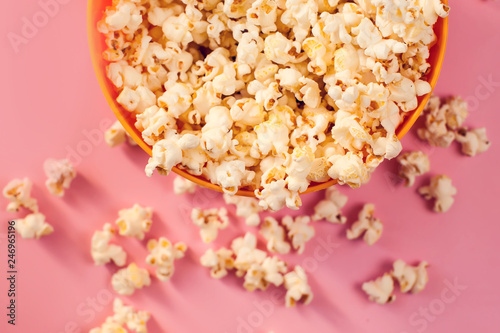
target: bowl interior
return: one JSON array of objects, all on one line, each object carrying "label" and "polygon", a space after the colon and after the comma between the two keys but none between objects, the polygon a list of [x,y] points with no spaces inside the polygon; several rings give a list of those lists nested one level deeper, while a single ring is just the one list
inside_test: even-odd
[{"label": "bowl interior", "polygon": [[[135,118],[132,114],[121,106],[116,100],[118,94],[115,88],[106,75],[106,70],[107,62],[103,59],[102,54],[106,49],[105,38],[97,29],[97,24],[102,18],[106,7],[111,5],[112,0],[88,0],[87,21],[88,39],[91,58],[98,82],[109,105],[117,118],[136,143],[146,152],[150,155],[152,154],[151,147],[143,141],[141,133],[134,126]],[[438,20],[434,27],[437,40],[435,44],[430,50],[430,57],[428,61],[431,65],[431,70],[427,77],[433,90],[437,82],[444,58],[447,40],[448,30],[448,18]],[[419,97],[418,107],[413,111],[406,113],[404,120],[399,126],[395,132],[400,140],[408,132],[419,116],[432,93]],[[223,192],[221,187],[213,184],[202,177],[195,176],[175,166],[172,171],[185,178],[190,180],[199,185],[216,191]],[[324,189],[336,184],[336,180],[331,180],[321,183],[311,183],[309,187],[303,194],[312,192]],[[254,191],[242,189],[237,192],[237,195],[248,196],[254,196]]]}]

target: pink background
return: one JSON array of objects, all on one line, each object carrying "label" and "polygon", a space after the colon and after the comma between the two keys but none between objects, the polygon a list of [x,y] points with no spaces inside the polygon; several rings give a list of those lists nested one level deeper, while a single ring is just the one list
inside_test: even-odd
[{"label": "pink background", "polygon": [[[6,239],[7,221],[22,215],[0,212],[0,332],[84,332],[99,325],[112,311],[110,278],[116,267],[95,267],[89,254],[90,238],[95,230],[116,219],[118,210],[138,203],[155,208],[154,223],[148,238],[166,236],[173,241],[186,241],[190,247],[187,257],[177,262],[176,273],[171,281],[161,283],[153,277],[152,286],[125,298],[128,303],[152,313],[150,332],[273,332],[277,333],[306,331],[323,332],[500,332],[499,245],[500,224],[496,210],[500,193],[497,162],[500,149],[499,112],[500,84],[488,88],[482,83],[489,78],[500,83],[498,56],[500,49],[500,4],[492,1],[453,1],[450,19],[450,36],[445,63],[436,91],[439,95],[460,94],[471,103],[471,114],[466,123],[472,127],[486,126],[493,145],[486,154],[472,158],[461,155],[457,144],[447,149],[432,148],[415,139],[415,127],[403,140],[405,150],[422,149],[431,156],[432,173],[417,180],[417,186],[408,189],[394,182],[397,165],[388,161],[375,173],[370,183],[359,190],[341,189],[350,199],[344,211],[352,223],[363,202],[374,202],[377,214],[385,223],[384,235],[376,245],[369,247],[361,241],[347,241],[344,227],[316,221],[316,237],[308,243],[304,254],[284,257],[292,264],[303,264],[308,270],[315,297],[311,305],[286,309],[281,292],[276,303],[274,296],[278,289],[249,293],[242,288],[242,281],[231,276],[221,280],[211,280],[207,270],[198,264],[198,258],[209,247],[228,246],[231,239],[242,234],[246,228],[230,208],[232,225],[211,245],[204,245],[187,215],[191,207],[220,207],[223,203],[220,194],[200,189],[195,194],[179,197],[172,193],[172,176],[147,178],[143,170],[148,157],[139,148],[127,146],[111,149],[102,142],[100,124],[114,119],[95,79],[88,52],[86,33],[86,2],[70,1],[53,11],[53,17],[15,49],[9,42],[8,33],[21,34],[24,19],[39,15],[41,8],[37,0],[9,1],[7,10],[0,11],[3,74],[0,87],[3,117],[0,125],[1,163],[0,183],[2,187],[12,178],[29,176],[35,184],[33,194],[38,200],[40,208],[55,229],[55,233],[38,241],[18,239],[17,324],[14,328],[6,325],[7,287],[5,276],[7,259]],[[428,260],[430,281],[426,289],[418,295],[404,295],[398,292],[395,303],[383,306],[368,302],[360,287],[361,283],[389,270],[392,261],[400,258],[412,263]],[[75,150],[78,176],[64,198],[50,196],[44,186],[43,162],[47,157],[62,158]],[[431,174],[448,173],[458,190],[455,204],[447,214],[432,213],[430,204],[416,194],[416,187],[428,182]],[[145,242],[120,238],[129,254],[129,263],[133,260],[145,267]],[[315,193],[303,197],[304,206],[300,213],[309,214],[312,206],[323,194]],[[333,243],[328,254],[320,244]],[[448,286],[454,283],[466,288],[453,290]],[[88,133],[95,134],[94,141],[88,139]]]}]

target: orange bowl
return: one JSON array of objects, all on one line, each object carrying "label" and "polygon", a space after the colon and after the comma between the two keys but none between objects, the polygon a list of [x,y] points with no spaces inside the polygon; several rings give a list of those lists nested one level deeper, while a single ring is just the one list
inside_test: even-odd
[{"label": "orange bowl", "polygon": [[[97,23],[102,19],[106,7],[111,5],[112,0],[88,0],[87,15],[87,29],[90,54],[96,76],[102,91],[109,105],[117,118],[128,133],[141,148],[151,156],[152,150],[150,146],[143,141],[141,133],[135,127],[135,117],[120,105],[116,100],[118,93],[113,85],[106,75],[106,67],[108,63],[103,59],[102,55],[106,48],[104,37],[97,29]],[[444,58],[448,34],[448,18],[440,18],[434,27],[434,31],[437,37],[437,40],[430,50],[430,57],[428,61],[432,66],[427,78],[433,90],[437,82]],[[417,109],[407,113],[403,121],[399,126],[395,132],[400,140],[409,130],[420,115],[431,95],[432,92],[420,97]],[[195,176],[179,168],[175,167],[171,170],[181,176],[199,185],[216,191],[223,192],[221,187],[210,182],[202,177]],[[313,192],[327,188],[337,183],[336,180],[330,180],[322,183],[311,183],[307,190],[301,194]],[[250,190],[241,189],[236,194],[243,196],[254,196],[254,192]],[[443,1],[447,4],[447,0]]]}]

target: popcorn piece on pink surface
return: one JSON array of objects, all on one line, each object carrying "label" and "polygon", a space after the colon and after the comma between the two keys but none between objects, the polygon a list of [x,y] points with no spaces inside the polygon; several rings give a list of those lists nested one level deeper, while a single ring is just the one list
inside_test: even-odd
[{"label": "popcorn piece on pink surface", "polygon": [[347,231],[347,237],[349,240],[358,238],[364,233],[363,240],[369,245],[373,245],[380,237],[382,233],[383,229],[383,225],[382,221],[374,217],[374,212],[375,206],[372,204],[365,204],[360,212],[358,216],[358,220]]},{"label": "popcorn piece on pink surface", "polygon": [[394,289],[394,281],[389,273],[385,273],[384,275],[372,281],[366,282],[362,284],[362,290],[369,296],[369,300],[373,301],[379,304],[384,304],[389,303],[394,301],[396,297],[393,293]]},{"label": "popcorn piece on pink surface", "polygon": [[136,145],[136,143],[129,135],[118,120],[113,123],[113,125],[105,131],[104,136],[106,144],[110,147],[115,147],[123,143],[128,140],[128,143],[132,145]]},{"label": "popcorn piece on pink surface", "polygon": [[148,333],[147,323],[150,318],[150,314],[145,311],[137,311],[131,306],[126,306],[121,299],[115,298],[113,305],[114,314],[106,318],[105,322],[99,327],[91,329],[88,333],[125,333],[129,332],[144,333]]},{"label": "popcorn piece on pink surface", "polygon": [[287,228],[288,232],[288,237],[291,239],[293,248],[300,254],[305,250],[305,245],[315,234],[315,229],[309,224],[311,220],[309,216],[299,216],[295,217],[295,219],[289,216],[285,216],[282,220],[282,224]]},{"label": "popcorn piece on pink surface", "polygon": [[214,279],[219,279],[227,275],[228,271],[234,269],[234,255],[233,251],[223,247],[216,251],[209,249],[201,256],[200,261],[202,266],[210,268],[210,274]]},{"label": "popcorn piece on pink surface", "polygon": [[20,207],[24,207],[34,212],[38,212],[38,207],[37,200],[31,197],[32,181],[26,177],[22,179],[14,179],[11,181],[4,187],[3,192],[4,197],[11,201],[7,206],[7,212],[14,212],[18,211]]},{"label": "popcorn piece on pink surface", "polygon": [[227,210],[223,208],[218,209],[216,208],[204,210],[197,208],[193,208],[191,214],[191,218],[194,224],[200,228],[200,235],[204,243],[209,243],[213,241],[217,238],[218,230],[226,229],[229,224],[229,220],[227,216]]},{"label": "popcorn piece on pink surface", "polygon": [[261,220],[259,214],[263,210],[259,205],[259,201],[255,198],[224,194],[223,197],[227,205],[228,204],[232,204],[236,206],[236,215],[240,217],[244,217],[247,225],[252,226],[258,226]]},{"label": "popcorn piece on pink surface", "polygon": [[239,277],[243,276],[250,268],[254,264],[262,264],[267,256],[266,252],[263,251],[257,248],[257,239],[255,235],[249,232],[248,232],[242,237],[238,237],[232,241],[231,248],[235,255],[234,266],[236,269],[236,275]]},{"label": "popcorn piece on pink surface", "polygon": [[181,242],[174,244],[164,237],[160,237],[158,240],[152,239],[148,241],[147,246],[148,250],[150,253],[146,258],[146,263],[157,268],[155,273],[158,279],[162,281],[166,281],[170,279],[174,273],[174,261],[178,259],[183,258],[187,248],[186,244]]},{"label": "popcorn piece on pink surface", "polygon": [[140,289],[145,286],[149,286],[151,282],[149,273],[146,269],[140,268],[134,263],[132,263],[125,268],[119,270],[112,276],[111,283],[113,288],[118,294],[123,295],[132,295],[136,289]]},{"label": "popcorn piece on pink surface", "polygon": [[153,212],[152,208],[148,207],[143,207],[138,204],[134,204],[132,208],[120,210],[118,219],[115,222],[119,228],[119,234],[124,236],[135,237],[140,240],[143,240],[146,232],[150,230],[152,223],[152,216]]},{"label": "popcorn piece on pink surface", "polygon": [[486,129],[484,128],[469,130],[465,128],[462,128],[457,131],[456,135],[456,139],[462,146],[462,153],[469,156],[475,156],[488,150],[491,144],[486,135]]},{"label": "popcorn piece on pink surface", "polygon": [[173,190],[175,194],[180,195],[184,194],[189,193],[191,194],[195,192],[197,185],[191,181],[183,177],[179,176],[178,176],[174,179],[173,184]]},{"label": "popcorn piece on pink surface", "polygon": [[334,186],[327,188],[325,195],[325,199],[317,203],[314,208],[315,213],[312,217],[313,221],[323,220],[324,218],[327,222],[345,224],[346,220],[346,217],[342,215],[341,210],[347,202],[348,198],[344,195]]},{"label": "popcorn piece on pink surface", "polygon": [[416,176],[420,176],[430,171],[430,162],[428,156],[424,152],[420,151],[414,151],[412,152],[408,152],[398,156],[397,160],[401,166],[399,176],[405,180],[405,186],[410,187],[414,185],[415,180]]},{"label": "popcorn piece on pink surface", "polygon": [[429,186],[424,186],[419,188],[418,191],[426,200],[435,199],[434,211],[443,213],[449,210],[453,204],[454,200],[453,196],[457,194],[457,190],[452,184],[452,179],[445,175],[437,175],[432,178]]},{"label": "popcorn piece on pink surface", "polygon": [[257,289],[262,290],[266,290],[270,282],[276,286],[280,286],[284,281],[283,274],[287,272],[287,267],[285,263],[276,257],[266,257],[262,263],[256,263],[251,264],[244,277],[244,288],[249,291],[253,291]]},{"label": "popcorn piece on pink surface", "polygon": [[310,287],[308,283],[307,276],[304,270],[301,266],[295,266],[295,269],[284,276],[284,285],[287,291],[285,296],[286,302],[286,307],[294,307],[297,302],[302,302],[306,305],[310,303],[313,298],[313,294]]},{"label": "popcorn piece on pink surface", "polygon": [[19,235],[23,238],[34,238],[38,239],[43,236],[53,233],[54,229],[50,224],[46,223],[45,216],[40,212],[28,214],[25,218],[15,219],[15,228]]},{"label": "popcorn piece on pink surface", "polygon": [[279,224],[277,220],[272,217],[268,216],[264,220],[260,228],[260,234],[266,239],[267,243],[267,247],[268,251],[275,253],[285,254],[289,253],[291,248],[290,244],[286,241],[285,237],[286,237],[285,229]]},{"label": "popcorn piece on pink surface", "polygon": [[391,272],[392,277],[397,280],[400,286],[401,292],[405,293],[410,291],[413,293],[417,293],[421,292],[424,288],[428,281],[428,276],[426,268],[428,267],[428,263],[425,261],[420,262],[418,266],[414,267],[406,264],[403,260],[399,259],[393,263],[393,269]]},{"label": "popcorn piece on pink surface", "polygon": [[115,233],[115,231],[110,223],[105,223],[102,231],[98,230],[94,232],[91,241],[91,255],[96,265],[103,265],[111,261],[112,261],[118,266],[124,266],[126,262],[127,254],[121,246],[114,244],[110,244],[111,239]]},{"label": "popcorn piece on pink surface", "polygon": [[59,160],[51,159],[47,159],[44,163],[44,169],[47,179],[45,184],[51,194],[61,197],[64,196],[65,190],[69,188],[72,181],[76,176],[76,172],[72,164],[66,159]]}]

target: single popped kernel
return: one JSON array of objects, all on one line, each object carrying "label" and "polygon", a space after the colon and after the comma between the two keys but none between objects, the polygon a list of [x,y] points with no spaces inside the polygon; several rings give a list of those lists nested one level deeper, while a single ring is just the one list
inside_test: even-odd
[{"label": "single popped kernel", "polygon": [[114,298],[113,307],[114,314],[106,318],[105,322],[99,327],[91,329],[88,333],[126,333],[130,331],[138,333],[148,333],[147,323],[150,318],[150,314],[145,311],[137,311],[131,306],[126,306],[120,298]]},{"label": "single popped kernel", "polygon": [[422,175],[430,171],[430,161],[428,157],[424,152],[420,151],[414,151],[412,152],[408,152],[398,156],[397,160],[401,167],[399,172],[399,176],[404,179],[406,187],[410,187],[414,185],[415,180],[416,176]]},{"label": "single popped kernel", "polygon": [[277,220],[270,216],[265,218],[260,228],[260,234],[266,239],[267,243],[267,249],[271,252],[285,254],[289,253],[291,248],[290,244],[285,240],[286,234],[285,229],[279,224]]},{"label": "single popped kernel", "polygon": [[434,211],[443,213],[449,210],[453,204],[454,200],[453,196],[457,194],[457,190],[452,184],[452,179],[445,175],[439,175],[432,177],[431,182],[429,186],[423,186],[418,189],[419,193],[424,196],[426,200],[435,199],[434,207]]},{"label": "single popped kernel", "polygon": [[219,279],[227,275],[228,271],[234,269],[234,255],[233,251],[223,247],[216,251],[211,250],[213,249],[208,249],[205,253],[200,259],[201,265],[207,267],[211,269],[210,274],[214,279]]},{"label": "single popped kernel", "polygon": [[204,210],[197,208],[193,208],[191,214],[191,218],[194,224],[200,228],[200,235],[204,243],[209,243],[213,241],[217,238],[218,230],[226,229],[229,224],[229,220],[227,216],[227,210],[223,208],[218,209],[216,208]]},{"label": "single popped kernel", "polygon": [[240,217],[244,217],[247,225],[252,226],[258,226],[261,220],[259,214],[262,210],[257,199],[251,197],[247,197],[225,194],[223,196],[226,204],[232,204],[236,206],[236,215]]},{"label": "single popped kernel", "polygon": [[346,204],[348,199],[347,196],[343,195],[336,187],[332,186],[325,191],[325,199],[320,201],[316,204],[314,208],[315,214],[311,217],[313,221],[325,220],[332,223],[336,223],[345,224],[348,218],[342,215],[341,210]]},{"label": "single popped kernel", "polygon": [[369,245],[373,245],[380,237],[382,233],[383,229],[383,225],[382,221],[374,217],[374,212],[375,206],[372,204],[365,204],[360,212],[358,216],[358,220],[347,231],[347,237],[349,240],[359,238],[364,232],[364,241]]},{"label": "single popped kernel", "polygon": [[23,238],[34,238],[38,239],[43,236],[50,235],[54,230],[50,224],[46,223],[45,217],[42,213],[36,212],[38,213],[32,213],[23,218],[17,219],[15,221],[15,228],[19,235]]},{"label": "single popped kernel", "polygon": [[456,133],[456,139],[462,146],[462,153],[469,156],[475,156],[488,150],[491,144],[486,135],[486,129],[484,128],[469,130],[465,128],[460,128]]},{"label": "single popped kernel", "polygon": [[158,240],[152,239],[148,241],[147,246],[148,250],[150,253],[146,258],[146,263],[157,268],[155,273],[158,279],[162,281],[166,281],[170,279],[174,273],[174,261],[183,257],[187,248],[186,244],[181,242],[173,244],[167,239],[161,236]]},{"label": "single popped kernel", "polygon": [[76,176],[76,172],[72,164],[67,159],[57,160],[49,159],[44,162],[44,169],[47,179],[45,184],[51,194],[62,197],[64,194],[65,190],[69,188],[72,181]]},{"label": "single popped kernel", "polygon": [[174,179],[173,184],[173,190],[175,194],[180,195],[184,194],[189,193],[191,194],[195,192],[196,188],[197,185],[191,181],[183,177],[179,176],[178,176]]},{"label": "single popped kernel", "polygon": [[136,145],[136,143],[130,136],[126,131],[118,120],[113,123],[111,127],[106,130],[104,134],[104,138],[106,143],[109,147],[115,147],[122,144],[126,141],[132,145]]},{"label": "single popped kernel", "polygon": [[274,284],[275,286],[279,286],[283,283],[284,279],[283,274],[287,273],[287,268],[286,263],[280,260],[276,257],[266,257],[262,263],[253,263],[249,268],[246,273],[244,277],[244,288],[249,291],[253,291],[257,289],[262,290],[266,290],[270,283]]},{"label": "single popped kernel", "polygon": [[110,244],[111,239],[115,233],[115,231],[110,223],[105,223],[102,231],[98,230],[94,232],[91,241],[91,255],[96,265],[103,265],[111,261],[112,261],[118,266],[125,266],[127,254],[120,245]]},{"label": "single popped kernel", "polygon": [[401,292],[405,293],[410,291],[413,293],[417,293],[421,292],[424,288],[428,281],[428,276],[426,268],[428,267],[428,263],[425,261],[420,262],[418,266],[414,267],[406,264],[403,260],[396,260],[393,264],[393,269],[391,272],[392,277],[397,280],[400,286]]},{"label": "single popped kernel", "polygon": [[262,264],[267,256],[266,252],[263,251],[257,248],[257,240],[255,235],[251,233],[247,232],[243,237],[238,237],[232,241],[231,248],[235,255],[234,266],[236,270],[236,275],[239,277],[243,276],[249,269],[253,264]]},{"label": "single popped kernel", "polygon": [[369,300],[373,301],[379,304],[384,304],[389,303],[394,301],[396,297],[393,293],[394,289],[394,281],[389,273],[385,273],[384,275],[372,281],[366,282],[362,284],[362,290],[369,296]]},{"label": "single popped kernel", "polygon": [[138,204],[134,204],[132,208],[119,210],[119,218],[115,221],[119,229],[119,234],[123,236],[135,237],[140,240],[143,240],[146,232],[150,230],[152,223],[152,216],[153,212],[152,208],[148,207],[143,207]]},{"label": "single popped kernel", "polygon": [[118,294],[123,295],[132,295],[136,289],[140,289],[145,286],[149,286],[151,282],[149,273],[146,269],[140,268],[134,263],[132,263],[125,268],[119,270],[112,276],[111,283],[113,288]]},{"label": "single popped kernel", "polygon": [[285,216],[281,221],[283,225],[287,228],[288,232],[288,237],[291,239],[293,248],[300,254],[305,250],[305,245],[315,234],[315,229],[311,226],[309,224],[311,220],[309,216],[299,216],[295,217],[295,219],[290,216]]},{"label": "single popped kernel", "polygon": [[37,200],[31,197],[32,184],[31,180],[27,178],[21,179],[14,179],[11,181],[4,187],[3,192],[4,197],[11,201],[7,206],[7,212],[14,212],[18,211],[20,207],[24,207],[34,212],[38,212],[38,207]]},{"label": "single popped kernel", "polygon": [[284,276],[284,285],[287,291],[285,296],[286,302],[286,307],[294,307],[297,302],[302,302],[306,305],[310,303],[313,298],[313,294],[310,287],[308,283],[307,276],[304,270],[301,266],[295,266],[295,269]]}]

